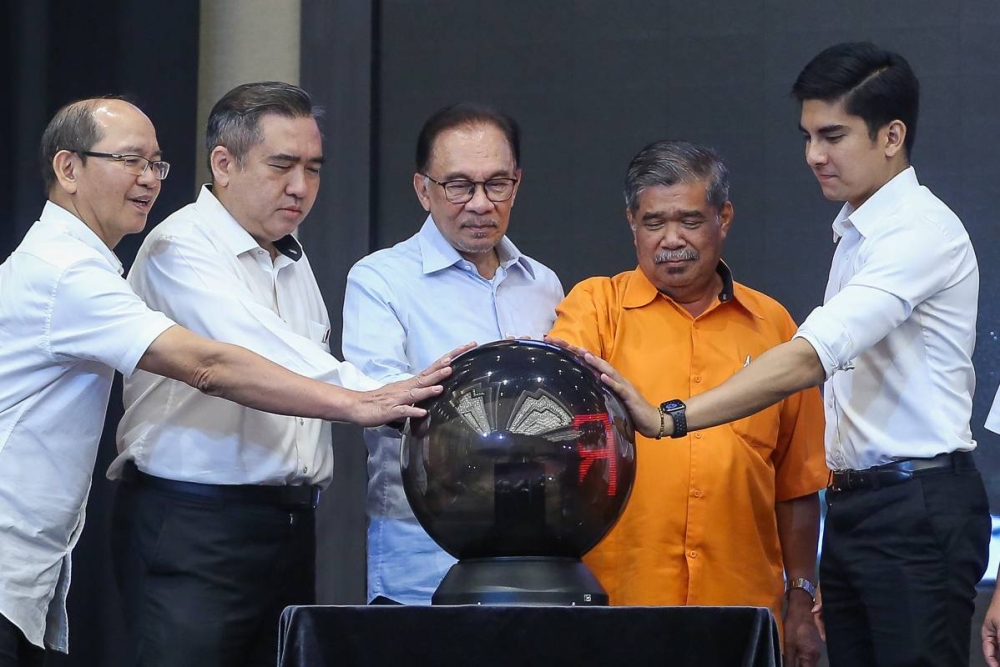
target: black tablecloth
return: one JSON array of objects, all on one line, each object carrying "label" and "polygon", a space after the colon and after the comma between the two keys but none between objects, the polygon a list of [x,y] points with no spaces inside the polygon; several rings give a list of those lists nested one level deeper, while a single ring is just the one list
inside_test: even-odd
[{"label": "black tablecloth", "polygon": [[777,628],[768,609],[744,607],[529,607],[483,606],[431,607],[401,606],[302,606],[286,608],[280,621],[278,667],[430,666],[455,667],[469,664],[478,667],[604,665],[609,667],[682,666],[713,667],[717,666],[774,667],[781,664]]}]

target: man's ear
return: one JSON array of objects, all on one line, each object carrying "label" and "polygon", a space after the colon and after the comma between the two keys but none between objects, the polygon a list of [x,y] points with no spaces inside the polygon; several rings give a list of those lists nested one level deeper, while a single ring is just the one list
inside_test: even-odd
[{"label": "man's ear", "polygon": [[734,206],[728,201],[720,208],[719,215],[720,225],[723,239],[725,239],[734,218]]},{"label": "man's ear", "polygon": [[904,150],[907,131],[906,125],[901,120],[893,120],[886,126],[885,131],[884,149],[886,157],[892,158]]},{"label": "man's ear", "polygon": [[53,158],[52,166],[58,185],[69,194],[74,194],[78,191],[77,176],[77,170],[82,166],[79,157],[73,152],[66,150],[59,150]]},{"label": "man's ear", "polygon": [[519,168],[517,168],[514,173],[514,178],[518,180],[516,181],[514,191],[509,201],[508,200],[508,205],[513,205],[515,199],[521,183],[522,174],[522,170]]},{"label": "man's ear", "polygon": [[428,189],[429,180],[422,174],[418,172],[413,175],[413,186],[417,197],[425,211],[430,211],[430,199]]},{"label": "man's ear", "polygon": [[213,182],[225,188],[230,183],[230,175],[234,169],[238,168],[237,160],[225,146],[215,146],[212,150],[210,156],[210,163]]}]

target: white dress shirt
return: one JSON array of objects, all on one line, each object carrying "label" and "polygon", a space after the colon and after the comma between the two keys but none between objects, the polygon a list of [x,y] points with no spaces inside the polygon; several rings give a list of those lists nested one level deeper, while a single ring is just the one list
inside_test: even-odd
[{"label": "white dress shirt", "polygon": [[[555,308],[564,296],[560,281],[550,269],[522,254],[506,236],[496,248],[501,262],[492,281],[481,277],[472,263],[461,257],[428,217],[417,235],[360,260],[349,273],[344,308],[343,352],[346,358],[368,375],[386,382],[408,378],[453,348],[473,340],[481,344],[510,336],[539,338],[550,330],[555,318]],[[380,595],[408,604],[428,603],[437,585],[455,560],[434,543],[415,519],[401,486],[399,432],[385,429],[366,429],[365,440],[368,450],[368,600]]]},{"label": "white dress shirt", "polygon": [[121,278],[122,264],[94,232],[72,214],[49,201],[15,252],[0,267],[0,519],[0,613],[18,627],[32,644],[68,652],[68,629],[65,603],[70,581],[71,555],[84,524],[85,508],[115,369],[129,377],[152,341],[174,324],[163,315],[150,311]]},{"label": "white dress shirt", "polygon": [[[196,202],[171,215],[148,235],[129,274],[129,282],[146,303],[200,335],[247,348],[299,374],[359,391],[381,386],[330,355],[328,313],[306,256],[292,236],[278,241],[280,254],[273,260],[205,186]],[[281,416],[250,409],[220,398],[207,396],[183,383],[139,371],[124,384],[125,414],[118,428],[118,455],[107,474],[117,478],[125,461],[132,459],[140,470],[162,478],[212,484],[327,484],[332,477],[332,452],[329,422]]]},{"label": "white dress shirt", "polygon": [[862,469],[901,458],[932,457],[942,453],[975,449],[969,425],[975,381],[973,362],[979,282],[977,261],[967,232],[957,216],[917,180],[912,166],[894,177],[857,209],[846,203],[833,224],[835,240],[839,238],[823,306],[812,311],[795,335],[812,343],[826,371],[825,401],[827,464],[833,469]]},{"label": "white dress shirt", "polygon": [[985,422],[985,427],[992,432],[1000,434],[1000,391],[999,389],[994,398],[994,400]]}]

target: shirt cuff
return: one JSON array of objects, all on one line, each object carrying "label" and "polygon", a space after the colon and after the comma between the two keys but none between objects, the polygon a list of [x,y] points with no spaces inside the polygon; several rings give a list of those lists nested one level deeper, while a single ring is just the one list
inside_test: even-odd
[{"label": "shirt cuff", "polygon": [[793,337],[802,339],[810,343],[816,352],[822,364],[827,379],[831,377],[834,372],[850,367],[853,358],[852,349],[852,341],[848,330],[843,324],[821,307],[817,307],[805,320]]}]

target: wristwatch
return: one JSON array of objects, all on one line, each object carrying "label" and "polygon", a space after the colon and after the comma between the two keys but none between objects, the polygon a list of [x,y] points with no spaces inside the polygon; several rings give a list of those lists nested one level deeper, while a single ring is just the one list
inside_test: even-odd
[{"label": "wristwatch", "polygon": [[688,432],[686,417],[686,406],[680,399],[672,399],[661,404],[659,408],[661,416],[661,426],[660,431],[656,439],[660,439],[665,435],[664,430],[665,425],[664,415],[669,415],[673,422],[673,431],[670,438],[678,438],[686,436]]},{"label": "wristwatch", "polygon": [[815,602],[816,596],[816,588],[812,582],[805,578],[800,577],[791,580],[787,584],[785,595],[787,598],[793,589],[802,589],[810,596],[813,602]]}]

